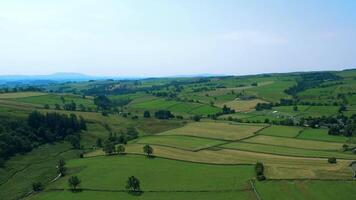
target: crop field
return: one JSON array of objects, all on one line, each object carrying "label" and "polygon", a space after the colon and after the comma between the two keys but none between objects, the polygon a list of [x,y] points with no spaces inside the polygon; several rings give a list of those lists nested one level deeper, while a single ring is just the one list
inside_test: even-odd
[{"label": "crop field", "polygon": [[224,141],[204,138],[191,137],[187,136],[169,135],[157,135],[153,136],[149,136],[143,137],[135,142],[139,144],[151,144],[168,146],[187,150],[191,150],[194,151],[224,143]]},{"label": "crop field", "polygon": [[304,129],[300,127],[288,126],[278,126],[274,125],[272,126],[267,128],[258,133],[258,134],[274,136],[287,137],[297,137],[299,133]]},{"label": "crop field", "polygon": [[263,125],[243,124],[233,124],[221,122],[199,122],[195,123],[190,123],[185,126],[181,128],[175,129],[165,132],[161,133],[161,135],[184,135],[200,137],[217,139],[228,140],[237,140],[251,136],[256,132],[266,126]]},{"label": "crop field", "polygon": [[[236,166],[199,164],[193,163],[169,160],[159,158],[149,159],[143,156],[135,156],[128,155],[124,156],[100,157],[73,160],[68,163],[69,175],[52,184],[48,190],[41,194],[32,196],[30,199],[73,199],[78,198],[95,199],[99,197],[105,197],[105,199],[123,198],[128,199],[174,199],[196,197],[195,199],[215,199],[217,198],[230,199],[242,198],[247,199],[255,199],[254,195],[248,181],[253,175],[253,166],[244,165]],[[132,175],[140,178],[142,193],[139,197],[130,195],[125,192],[119,192],[124,190],[127,178]],[[81,187],[84,189],[80,193],[65,192],[64,196],[58,195],[58,191],[52,189],[68,189],[67,178],[71,175],[75,175],[81,178],[82,182]],[[93,191],[97,191],[94,195],[90,195]],[[97,172],[102,175],[96,177]],[[99,173],[104,171],[107,173]]]}]

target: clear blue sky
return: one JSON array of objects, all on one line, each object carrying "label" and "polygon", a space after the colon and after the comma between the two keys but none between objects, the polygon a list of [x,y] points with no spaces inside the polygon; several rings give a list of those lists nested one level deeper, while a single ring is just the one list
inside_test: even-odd
[{"label": "clear blue sky", "polygon": [[0,74],[45,74],[57,72],[78,72],[92,75],[157,76],[210,73],[225,74],[252,74],[257,73],[356,68],[356,0],[271,0],[267,1],[247,0],[128,0],[50,0],[0,0]]}]

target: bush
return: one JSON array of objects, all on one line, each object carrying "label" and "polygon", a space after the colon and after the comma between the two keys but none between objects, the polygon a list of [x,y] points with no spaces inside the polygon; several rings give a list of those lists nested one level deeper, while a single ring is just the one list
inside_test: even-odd
[{"label": "bush", "polygon": [[38,192],[38,191],[42,191],[44,189],[42,183],[40,182],[34,182],[33,184],[32,182],[32,187],[33,191]]},{"label": "bush", "polygon": [[265,175],[258,175],[257,178],[258,181],[262,181],[267,179],[266,178]]},{"label": "bush", "polygon": [[328,163],[334,164],[337,163],[337,159],[334,157],[330,157],[332,158],[328,158]]}]

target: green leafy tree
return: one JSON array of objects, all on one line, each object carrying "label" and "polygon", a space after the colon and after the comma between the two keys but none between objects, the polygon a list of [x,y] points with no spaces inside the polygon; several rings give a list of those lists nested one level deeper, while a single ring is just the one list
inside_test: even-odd
[{"label": "green leafy tree", "polygon": [[121,144],[117,146],[117,150],[116,150],[119,155],[121,155],[125,153],[125,146]]},{"label": "green leafy tree", "polygon": [[143,117],[146,118],[150,118],[150,112],[148,111],[144,111]]},{"label": "green leafy tree", "polygon": [[127,181],[126,185],[126,189],[130,191],[131,192],[137,192],[141,191],[140,187],[140,183],[139,179],[133,176],[130,176]]},{"label": "green leafy tree", "polygon": [[57,171],[60,175],[61,173],[61,176],[65,176],[65,175],[67,168],[65,167],[66,163],[65,163],[64,159],[60,159],[58,162],[57,167]]},{"label": "green leafy tree", "polygon": [[143,151],[148,157],[152,155],[153,153],[153,148],[149,145],[147,144],[143,147]]},{"label": "green leafy tree", "polygon": [[44,188],[42,183],[40,182],[34,182],[33,184],[32,182],[32,187],[33,191],[38,192],[43,190]]},{"label": "green leafy tree", "polygon": [[80,185],[81,181],[77,176],[73,176],[68,179],[68,183],[71,188],[74,192],[75,189],[76,191],[79,185]]},{"label": "green leafy tree", "polygon": [[103,147],[104,152],[108,155],[115,153],[115,145],[113,141],[108,140],[105,142],[104,149]]}]

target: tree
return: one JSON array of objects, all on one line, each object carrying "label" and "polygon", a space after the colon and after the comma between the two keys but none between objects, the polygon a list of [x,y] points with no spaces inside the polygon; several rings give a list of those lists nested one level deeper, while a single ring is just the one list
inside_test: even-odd
[{"label": "tree", "polygon": [[124,154],[125,150],[125,146],[121,144],[117,146],[117,150],[116,150],[119,155],[120,155]]},{"label": "tree", "polygon": [[169,119],[174,117],[174,116],[170,111],[166,110],[160,110],[156,112],[155,113],[155,117],[159,119]]},{"label": "tree", "polygon": [[65,163],[64,159],[60,159],[58,162],[57,168],[57,172],[60,174],[62,175],[60,176],[65,176],[65,173],[67,169],[65,166],[66,163]]},{"label": "tree", "polygon": [[263,163],[259,162],[257,162],[255,166],[255,169],[257,180],[261,181],[266,179],[264,175],[264,167]]},{"label": "tree", "polygon": [[45,104],[44,107],[44,109],[50,109],[50,106],[47,104]]},{"label": "tree", "polygon": [[61,108],[59,104],[55,104],[55,108],[56,110],[60,110]]},{"label": "tree", "polygon": [[67,139],[71,144],[74,149],[80,149],[80,140],[79,136],[72,135],[68,135],[70,136],[67,136]]},{"label": "tree", "polygon": [[100,138],[99,137],[96,141],[96,146],[98,147],[102,147],[102,139]]},{"label": "tree", "polygon": [[143,147],[143,151],[148,157],[152,155],[153,153],[153,148],[149,145],[147,144]]},{"label": "tree", "polygon": [[102,95],[98,96],[97,95],[94,99],[94,103],[97,107],[99,111],[99,109],[104,110],[110,110],[110,109],[112,105],[112,104],[111,100],[106,96]]},{"label": "tree", "polygon": [[32,187],[33,191],[38,192],[38,191],[42,191],[44,189],[42,183],[40,182],[34,182],[33,184],[32,182]]},{"label": "tree", "polygon": [[113,153],[115,153],[115,145],[113,141],[108,140],[105,142],[104,149],[103,149],[107,155],[109,155]]},{"label": "tree", "polygon": [[198,122],[200,121],[202,117],[199,115],[195,115],[191,118],[195,121]]},{"label": "tree", "polygon": [[150,118],[150,112],[148,111],[144,111],[143,117],[146,118]]},{"label": "tree", "polygon": [[329,158],[328,159],[328,163],[334,164],[337,163],[337,159],[335,157],[331,157]]},{"label": "tree", "polygon": [[77,176],[73,176],[69,178],[68,181],[69,186],[71,187],[73,191],[78,189],[76,188],[80,185],[81,181]]},{"label": "tree", "polygon": [[139,179],[133,176],[130,176],[127,181],[126,188],[128,190],[131,192],[139,192],[140,190],[140,183]]}]

